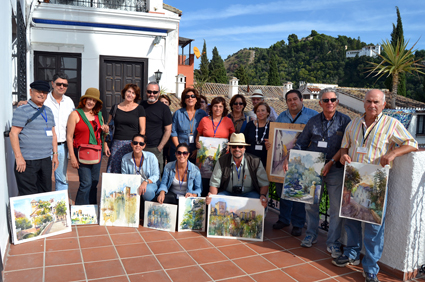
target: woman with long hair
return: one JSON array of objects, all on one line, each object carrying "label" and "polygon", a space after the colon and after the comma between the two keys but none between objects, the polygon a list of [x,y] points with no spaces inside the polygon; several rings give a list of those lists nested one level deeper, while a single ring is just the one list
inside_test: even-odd
[{"label": "woman with long hair", "polygon": [[247,124],[250,120],[249,116],[244,113],[244,109],[246,108],[247,103],[245,97],[241,94],[237,94],[232,97],[229,104],[231,109],[231,113],[228,114],[228,116],[232,121],[234,125],[236,134],[237,133],[243,133]]}]

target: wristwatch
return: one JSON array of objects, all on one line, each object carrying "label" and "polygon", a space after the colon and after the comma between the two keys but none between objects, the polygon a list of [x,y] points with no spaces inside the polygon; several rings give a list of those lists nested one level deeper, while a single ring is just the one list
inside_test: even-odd
[{"label": "wristwatch", "polygon": [[331,160],[333,163],[334,164],[337,162],[332,158]]}]

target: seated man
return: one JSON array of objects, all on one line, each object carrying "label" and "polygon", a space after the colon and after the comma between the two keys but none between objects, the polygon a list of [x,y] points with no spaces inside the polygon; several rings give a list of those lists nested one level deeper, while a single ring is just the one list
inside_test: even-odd
[{"label": "seated man", "polygon": [[[217,194],[221,195],[236,196],[254,198],[259,198],[264,208],[266,209],[268,201],[267,196],[269,184],[266,172],[259,158],[255,156],[245,153],[245,147],[250,145],[246,144],[244,134],[240,133],[233,133],[228,144],[231,154],[227,154],[221,157],[216,164],[210,180],[210,191],[208,196]],[[207,196],[206,203],[210,205],[211,198]]]},{"label": "seated man", "polygon": [[150,201],[154,198],[158,188],[159,180],[159,168],[158,161],[156,157],[153,153],[147,152],[142,152],[146,145],[144,136],[138,133],[133,136],[131,146],[133,151],[123,156],[121,167],[121,174],[136,174],[142,176],[142,181],[139,187],[139,194],[142,195],[144,200]]}]

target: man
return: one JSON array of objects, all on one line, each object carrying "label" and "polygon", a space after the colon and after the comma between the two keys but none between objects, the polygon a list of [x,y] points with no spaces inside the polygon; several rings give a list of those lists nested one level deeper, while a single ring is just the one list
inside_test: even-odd
[{"label": "man", "polygon": [[[275,122],[299,124],[306,124],[310,118],[318,114],[317,111],[304,107],[301,91],[296,90],[291,90],[286,93],[285,98],[288,109],[280,114]],[[300,236],[305,223],[305,207],[304,203],[280,199],[280,210],[279,219],[273,226],[274,229],[281,229],[288,226],[292,223],[293,228],[291,232],[292,236]],[[282,183],[276,183],[276,188],[279,198],[281,194],[283,185]]]},{"label": "man", "polygon": [[34,81],[30,86],[30,94],[31,98],[27,104],[16,109],[13,115],[12,122],[12,127],[10,133],[10,139],[15,158],[15,175],[20,196],[52,191],[51,182],[52,169],[55,170],[59,165],[57,147],[57,139],[55,131],[55,123],[53,114],[49,107],[42,106],[50,89],[48,81]]},{"label": "man", "polygon": [[[262,206],[266,209],[268,201],[267,196],[269,184],[266,172],[259,158],[255,156],[245,153],[245,147],[250,145],[245,143],[245,137],[243,133],[233,133],[228,144],[231,154],[226,154],[219,159],[214,168],[210,181],[210,191],[208,196],[217,194],[221,195],[236,196],[260,199]],[[211,198],[207,197],[206,203],[210,205]]]},{"label": "man", "polygon": [[[263,101],[264,101],[264,96],[261,89],[255,89],[251,98],[253,108],[259,103]],[[272,122],[276,121],[276,120],[278,116],[274,108],[269,105],[270,106],[270,110],[269,121]],[[256,120],[256,114],[252,111],[251,111],[248,113],[251,119],[252,120]]]},{"label": "man", "polygon": [[[326,88],[319,92],[319,104],[323,111],[319,114],[311,118],[307,123],[303,131],[298,138],[294,148],[298,149],[324,153],[326,160],[325,164],[322,170],[322,191],[325,184],[326,186],[329,198],[329,208],[330,218],[326,244],[327,250],[334,259],[341,254],[340,248],[341,244],[339,241],[343,223],[342,218],[339,217],[339,210],[344,168],[339,162],[341,141],[346,127],[350,121],[349,117],[335,110],[339,104],[337,91]],[[307,225],[306,236],[300,244],[304,247],[310,247],[317,242],[317,238],[319,222],[319,203],[305,205]]]},{"label": "man", "polygon": [[160,90],[159,85],[155,82],[150,82],[147,87],[147,101],[142,102],[142,106],[144,107],[146,115],[146,146],[145,151],[152,152],[157,158],[159,163],[160,173],[162,174],[164,162],[163,157],[163,148],[167,143],[171,134],[172,126],[172,118],[170,110],[166,105],[158,101],[160,94]]},{"label": "man", "polygon": [[[355,119],[348,125],[343,138],[341,146],[341,156],[340,160],[342,164],[356,162],[374,164],[383,166],[387,165],[391,166],[394,159],[399,156],[415,151],[418,147],[418,143],[398,120],[382,114],[382,111],[386,105],[384,92],[375,89],[368,92],[365,97],[364,102],[365,114]],[[377,263],[381,257],[383,249],[384,239],[385,215],[385,210],[383,210],[382,217],[382,225],[377,225],[368,223],[364,223],[364,239],[365,255],[362,262],[366,282],[379,282],[377,275],[379,271],[379,267]],[[362,248],[362,223],[358,221],[346,219],[345,228],[347,235],[347,244],[342,255],[333,260],[333,264],[338,266],[343,267],[349,264],[358,265],[359,263],[360,252]],[[395,148],[396,143],[399,147]]]}]

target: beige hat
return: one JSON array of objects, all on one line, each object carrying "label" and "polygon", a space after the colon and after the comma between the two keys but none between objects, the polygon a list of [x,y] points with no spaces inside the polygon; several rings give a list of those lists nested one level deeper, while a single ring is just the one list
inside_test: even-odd
[{"label": "beige hat", "polygon": [[86,94],[80,97],[80,102],[82,99],[89,98],[93,99],[103,104],[103,103],[100,99],[100,91],[98,89],[94,88],[88,88],[85,93]]},{"label": "beige hat", "polygon": [[235,145],[250,146],[250,144],[245,143],[245,137],[243,133],[232,133],[231,137],[230,138],[230,142],[228,142],[228,146]]},{"label": "beige hat", "polygon": [[253,91],[253,96],[252,94],[251,98],[264,98],[264,97],[263,93],[261,89],[257,89]]}]

